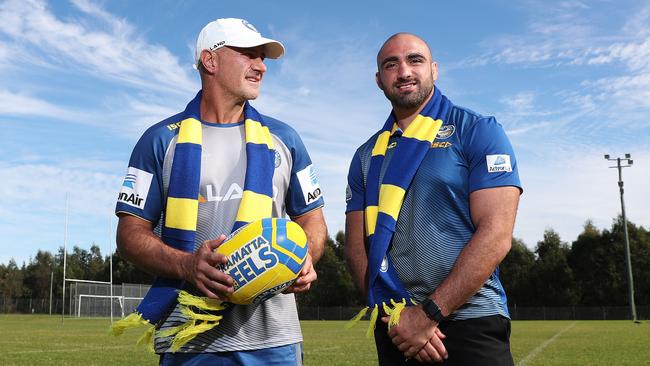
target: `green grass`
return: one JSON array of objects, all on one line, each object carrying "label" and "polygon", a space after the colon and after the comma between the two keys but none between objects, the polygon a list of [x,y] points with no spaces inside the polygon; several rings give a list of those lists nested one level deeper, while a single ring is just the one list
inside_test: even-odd
[{"label": "green grass", "polygon": [[[0,315],[0,365],[157,365],[157,357],[134,345],[140,334],[136,331],[129,332],[121,337],[112,337],[107,334],[108,319],[82,319],[66,318],[62,323],[61,316],[19,315]],[[613,365],[644,365],[650,362],[650,323],[635,324],[629,321],[515,321],[513,325],[511,341],[513,355],[516,363],[528,366]],[[376,359],[373,340],[364,337],[366,322],[362,322],[351,330],[342,329],[345,322],[333,321],[303,321],[302,325],[304,336],[305,365],[376,365]]]}]

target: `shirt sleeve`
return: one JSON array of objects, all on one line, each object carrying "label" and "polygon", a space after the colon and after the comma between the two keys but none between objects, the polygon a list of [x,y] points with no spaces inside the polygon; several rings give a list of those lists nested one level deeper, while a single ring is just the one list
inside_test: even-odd
[{"label": "shirt sleeve", "polygon": [[292,160],[291,175],[288,189],[285,201],[286,211],[289,216],[299,216],[324,205],[324,200],[316,170],[312,163],[311,159],[300,137],[295,131],[291,130],[292,133],[290,150],[292,155]]},{"label": "shirt sleeve", "polygon": [[480,189],[504,186],[514,186],[522,190],[519,177],[516,158],[510,142],[501,126],[494,117],[485,117],[476,121],[464,135],[463,140],[463,146],[469,165],[469,193]]},{"label": "shirt sleeve", "polygon": [[161,215],[163,204],[163,190],[162,173],[165,147],[160,139],[156,139],[148,130],[137,143],[132,152],[126,174],[119,193],[115,210],[116,214],[127,213],[149,221],[156,225]]},{"label": "shirt sleeve", "polygon": [[363,183],[363,176],[360,155],[358,150],[353,157],[350,166],[347,179],[346,196],[346,213],[353,211],[360,211],[364,210],[365,200],[365,189]]}]

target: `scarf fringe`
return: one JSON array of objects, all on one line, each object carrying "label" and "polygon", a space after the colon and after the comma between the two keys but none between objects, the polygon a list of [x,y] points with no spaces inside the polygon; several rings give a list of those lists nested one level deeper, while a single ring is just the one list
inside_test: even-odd
[{"label": "scarf fringe", "polygon": [[178,300],[177,298],[179,304],[189,306],[193,306],[202,310],[214,310],[212,311],[224,310],[226,307],[223,302],[217,299],[212,299],[212,298],[196,296],[191,294],[186,291],[179,291]]},{"label": "scarf fringe", "polygon": [[[226,309],[226,306],[220,300],[197,296],[191,294],[185,291],[180,291],[178,298],[181,313],[189,319],[184,324],[158,332],[158,336],[165,337],[174,336],[170,348],[170,352],[176,352],[182,347],[198,335],[211,329],[218,325],[223,316],[213,313]],[[198,309],[198,312],[192,308]]]},{"label": "scarf fringe", "polygon": [[367,313],[369,309],[367,306],[362,309],[351,319],[346,323],[345,328],[346,329],[350,329],[358,323]]},{"label": "scarf fringe", "polygon": [[369,338],[373,336],[376,325],[376,323],[379,313],[379,309],[378,305],[375,305],[372,310],[370,318],[370,323],[368,328],[366,332],[366,337]]},{"label": "scarf fringe", "polygon": [[153,354],[155,353],[154,346],[154,339],[155,327],[151,326],[138,340],[136,344],[138,346],[142,346],[146,347],[149,352]]},{"label": "scarf fringe", "polygon": [[[416,304],[412,299],[408,300],[404,298],[400,301],[390,300],[390,305],[382,301],[381,307],[386,315],[390,316],[388,326],[389,329],[399,324],[401,313],[408,304],[409,300],[413,303]],[[366,332],[366,337],[371,337],[373,334],[376,327],[376,322],[379,315],[380,304],[376,304],[372,308],[370,319],[370,323]],[[367,313],[371,308],[367,306],[362,309],[351,319],[346,323],[345,328],[349,329],[356,325]]]},{"label": "scarf fringe", "polygon": [[392,298],[391,303],[393,306],[393,308],[386,311],[386,314],[390,316],[388,327],[389,331],[393,327],[399,324],[399,322],[402,310],[406,307],[407,302],[406,298],[399,302],[395,302]]},{"label": "scarf fringe", "polygon": [[153,325],[148,322],[147,320],[143,319],[141,314],[135,312],[120,320],[113,323],[109,329],[110,333],[114,336],[118,336],[123,334],[125,330],[138,327],[145,326],[149,326],[153,328]]},{"label": "scarf fringe", "polygon": [[219,322],[203,322],[196,324],[196,321],[192,320],[187,323],[195,323],[177,333],[172,342],[170,349],[171,352],[175,352],[198,335],[209,330],[210,330],[219,324]]},{"label": "scarf fringe", "polygon": [[164,330],[157,332],[156,335],[158,337],[170,337],[175,335],[184,329],[192,325],[192,322],[187,322],[175,327],[168,328]]}]

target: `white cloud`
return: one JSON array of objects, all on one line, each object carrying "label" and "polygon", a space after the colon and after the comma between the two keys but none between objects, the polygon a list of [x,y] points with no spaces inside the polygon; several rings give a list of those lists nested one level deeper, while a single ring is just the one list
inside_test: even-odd
[{"label": "white cloud", "polygon": [[[36,248],[54,252],[63,244],[65,221],[65,210],[66,192],[68,196],[69,216],[68,245],[86,248],[94,242],[102,245],[102,252],[107,253],[107,243],[115,234],[108,231],[108,223],[112,218],[116,195],[124,176],[113,174],[124,171],[124,162],[118,162],[102,160],[80,159],[54,164],[45,164],[34,161],[23,164],[0,163],[3,181],[0,191],[0,228],[5,242],[20,243],[20,247],[13,247],[8,252],[20,263],[36,253]],[[0,258],[0,262],[8,262],[9,254]]]},{"label": "white cloud", "polygon": [[28,95],[22,94],[0,89],[0,114],[5,115],[21,115],[46,117],[67,120],[72,120],[76,121],[85,120],[89,115],[85,113],[56,105],[42,99]]},{"label": "white cloud", "polygon": [[[10,0],[0,5],[0,33],[3,33],[26,54],[37,52],[51,64],[66,70],[81,70],[92,75],[141,88],[162,90],[174,94],[182,94],[195,89],[195,84],[190,77],[190,68],[181,67],[177,58],[164,47],[148,42],[137,35],[129,24],[112,16],[101,9],[85,1],[75,1],[76,6],[88,15],[98,17],[108,23],[108,29],[101,29],[89,22],[60,20],[50,11],[44,2],[36,0],[14,1]],[[27,67],[23,58],[16,58],[15,62],[21,63],[23,67]]]}]

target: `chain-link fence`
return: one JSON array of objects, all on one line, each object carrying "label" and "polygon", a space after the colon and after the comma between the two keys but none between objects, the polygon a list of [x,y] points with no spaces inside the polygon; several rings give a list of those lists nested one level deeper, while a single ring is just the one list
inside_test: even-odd
[{"label": "chain-link fence", "polygon": [[[510,307],[510,315],[513,320],[622,320],[631,319],[629,307],[625,306],[606,306],[602,307]],[[301,320],[346,320],[350,319],[356,315],[360,309],[359,307],[336,307],[298,306],[299,316]],[[638,319],[646,320],[650,319],[650,306],[636,306]],[[367,314],[365,320],[370,316]]]},{"label": "chain-link fence", "polygon": [[[509,308],[512,320],[622,320],[631,319],[628,306],[578,307],[519,307],[513,306]],[[70,297],[71,301],[66,298],[66,314],[71,316],[94,317],[110,317],[110,295],[105,295],[101,292],[109,288],[105,285],[105,289],[101,289],[101,285],[90,284],[98,288],[83,288],[80,283],[78,288],[74,289]],[[135,310],[140,300],[149,289],[149,285],[125,284],[114,285],[113,316],[118,317],[129,314]],[[355,316],[361,307],[342,307],[298,306],[300,320],[348,320]],[[46,314],[50,312],[50,299],[8,298],[0,297],[0,313],[33,313]],[[650,306],[636,306],[637,316],[639,320],[650,320]],[[53,314],[61,314],[61,298],[52,300],[51,309]]]},{"label": "chain-link fence", "polygon": [[[130,284],[113,285],[113,293],[111,297],[109,284],[84,283],[77,282],[70,285],[66,294],[64,315],[82,317],[111,317],[111,302],[114,317],[122,317],[133,312],[149,289],[151,285]],[[17,298],[6,298],[0,296],[0,313],[17,313],[62,314],[63,299],[58,297],[51,299]]]}]

